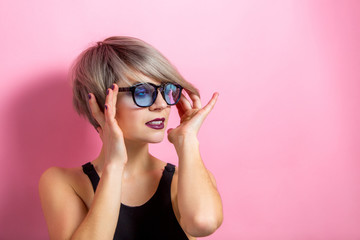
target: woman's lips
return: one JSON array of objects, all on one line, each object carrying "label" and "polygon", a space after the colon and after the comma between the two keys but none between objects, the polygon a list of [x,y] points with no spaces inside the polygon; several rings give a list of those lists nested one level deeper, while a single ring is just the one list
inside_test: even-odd
[{"label": "woman's lips", "polygon": [[165,118],[158,118],[154,119],[146,123],[145,124],[149,127],[153,129],[162,129],[164,128],[164,124]]}]

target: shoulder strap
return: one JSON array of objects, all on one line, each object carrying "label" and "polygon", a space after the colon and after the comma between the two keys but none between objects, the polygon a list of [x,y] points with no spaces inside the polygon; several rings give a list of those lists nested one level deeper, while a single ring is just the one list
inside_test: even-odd
[{"label": "shoulder strap", "polygon": [[171,201],[171,184],[173,176],[175,171],[175,167],[173,164],[169,163],[168,162],[164,169],[162,178],[161,178],[158,189],[156,194],[159,199],[162,199],[162,201],[167,201],[165,202]]},{"label": "shoulder strap", "polygon": [[100,179],[99,176],[96,171],[92,163],[91,162],[85,163],[87,164],[82,165],[83,172],[88,176],[92,184],[94,191],[95,192]]},{"label": "shoulder strap", "polygon": [[173,174],[175,171],[175,165],[171,164],[172,163],[167,163],[166,167],[165,165],[165,170],[168,172]]}]

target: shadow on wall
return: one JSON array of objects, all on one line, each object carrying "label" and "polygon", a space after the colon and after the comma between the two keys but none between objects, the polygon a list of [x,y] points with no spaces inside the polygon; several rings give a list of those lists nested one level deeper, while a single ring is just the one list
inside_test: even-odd
[{"label": "shadow on wall", "polygon": [[[0,212],[0,224],[1,228],[0,239],[48,239],[46,224],[42,212],[38,192],[38,182],[42,173],[51,166],[72,167],[79,166],[94,157],[94,152],[98,144],[95,130],[83,119],[78,116],[72,106],[72,90],[65,73],[51,73],[29,81],[32,85],[18,90],[16,95],[6,111],[8,120],[6,129],[8,141],[5,147],[5,176],[1,177],[6,181],[5,188],[5,195],[1,201]],[[38,83],[35,87],[34,82]]]}]

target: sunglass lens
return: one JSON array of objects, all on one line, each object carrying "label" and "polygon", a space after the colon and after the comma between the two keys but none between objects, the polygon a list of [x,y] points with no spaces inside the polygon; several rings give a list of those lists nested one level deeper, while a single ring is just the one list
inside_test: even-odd
[{"label": "sunglass lens", "polygon": [[143,84],[136,87],[134,93],[134,97],[137,104],[138,105],[142,107],[146,107],[152,105],[155,95],[155,88],[152,86],[147,84]]},{"label": "sunglass lens", "polygon": [[180,87],[173,84],[166,84],[164,88],[164,96],[166,101],[169,105],[173,105],[177,103],[179,101],[181,94],[181,89]]}]

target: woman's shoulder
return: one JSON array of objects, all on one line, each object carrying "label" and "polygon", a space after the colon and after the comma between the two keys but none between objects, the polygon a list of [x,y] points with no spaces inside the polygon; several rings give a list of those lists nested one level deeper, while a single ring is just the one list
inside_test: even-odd
[{"label": "woman's shoulder", "polygon": [[82,172],[82,168],[80,167],[71,168],[55,167],[51,167],[44,171],[40,178],[40,183],[49,183],[49,182],[53,184],[68,184],[72,182],[74,180],[78,178],[81,178],[83,174]]},{"label": "woman's shoulder", "polygon": [[49,167],[41,176],[39,182],[39,188],[40,196],[45,196],[57,198],[58,197],[60,198],[66,196],[75,196],[79,197],[83,200],[88,199],[93,192],[92,191],[91,185],[89,180],[82,170],[82,167],[67,168],[59,167]]},{"label": "woman's shoulder", "polygon": [[90,181],[86,182],[86,178],[81,177],[83,176],[81,167],[73,168],[51,167],[42,174],[39,183],[39,191],[40,199],[43,211],[49,230],[52,235],[62,236],[62,238],[66,238],[64,235],[70,234],[72,227],[77,226],[86,215],[89,208],[93,193],[91,187]]}]

